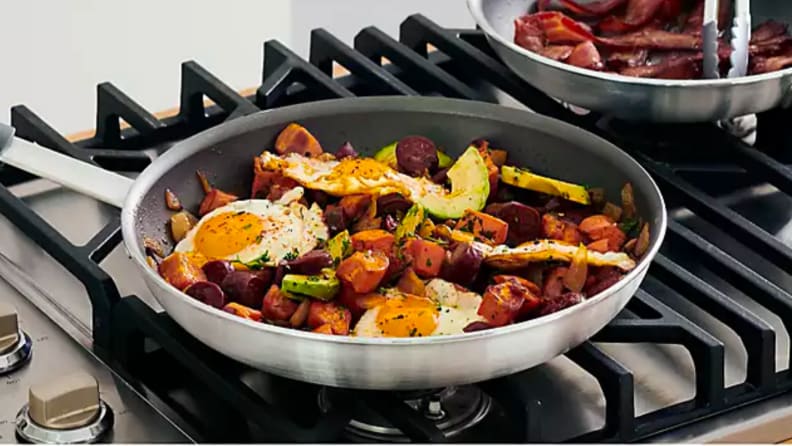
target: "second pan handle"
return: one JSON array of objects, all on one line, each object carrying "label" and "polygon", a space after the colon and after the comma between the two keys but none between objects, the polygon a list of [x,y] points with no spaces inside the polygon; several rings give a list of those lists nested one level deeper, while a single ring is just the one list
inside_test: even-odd
[{"label": "second pan handle", "polygon": [[82,193],[119,208],[122,208],[134,180],[68,156],[16,137],[14,128],[5,124],[0,123],[0,162],[4,163],[39,177],[52,181],[72,190]]}]

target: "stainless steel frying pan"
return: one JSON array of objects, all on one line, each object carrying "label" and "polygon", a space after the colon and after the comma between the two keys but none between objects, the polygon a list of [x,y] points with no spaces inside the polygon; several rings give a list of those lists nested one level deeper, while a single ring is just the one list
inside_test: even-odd
[{"label": "stainless steel frying pan", "polygon": [[[553,97],[568,103],[628,120],[642,120],[662,122],[695,122],[716,121],[760,112],[781,106],[786,107],[792,104],[792,68],[774,72],[732,79],[674,80],[635,78],[580,68],[550,59],[513,44],[514,19],[534,9],[537,0],[468,0],[468,6],[476,22],[486,35],[490,44],[507,66],[526,81]],[[752,0],[751,13],[754,24],[771,18],[787,23],[792,23],[792,9],[789,2],[773,0]]]},{"label": "stainless steel frying pan", "polygon": [[[520,371],[545,362],[586,340],[617,315],[637,289],[664,237],[667,217],[662,196],[652,179],[633,159],[612,144],[573,126],[528,112],[483,103],[439,98],[391,98],[340,99],[299,105],[263,112],[217,126],[178,144],[157,159],[134,181],[11,137],[12,128],[0,126],[0,160],[121,208],[122,231],[126,249],[157,300],[177,323],[208,346],[232,358],[256,368],[298,380],[334,386],[371,389],[422,389],[476,382]],[[196,301],[166,283],[145,261],[143,236],[167,240],[166,223],[170,215],[164,203],[164,188],[173,189],[187,209],[196,209],[203,195],[194,174],[198,168],[209,174],[214,186],[247,197],[252,179],[252,159],[262,151],[272,146],[277,134],[292,121],[305,125],[328,149],[349,141],[364,155],[407,134],[423,134],[439,142],[457,156],[472,139],[486,138],[509,151],[510,162],[571,181],[600,185],[611,194],[610,199],[618,202],[618,193],[625,180],[633,183],[638,211],[652,224],[651,248],[638,266],[616,285],[578,305],[538,319],[501,328],[458,335],[417,338],[359,338],[317,334],[248,321]]]}]

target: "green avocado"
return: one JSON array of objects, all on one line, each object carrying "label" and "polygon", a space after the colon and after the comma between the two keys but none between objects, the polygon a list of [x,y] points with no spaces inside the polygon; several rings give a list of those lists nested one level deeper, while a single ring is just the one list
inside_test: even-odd
[{"label": "green avocado", "polygon": [[538,175],[531,172],[526,169],[503,165],[501,169],[501,180],[506,184],[525,189],[561,197],[568,200],[582,204],[587,205],[591,204],[589,192],[584,186]]},{"label": "green avocado", "polygon": [[350,235],[347,229],[341,232],[340,232],[326,242],[326,249],[331,256],[334,264],[336,267],[343,259],[352,254],[353,250]]},{"label": "green avocado", "polygon": [[311,275],[289,274],[284,275],[281,284],[283,291],[299,295],[312,297],[320,300],[327,301],[333,299],[338,293],[340,289],[340,283],[333,271],[329,270],[320,275]]},{"label": "green avocado", "polygon": [[486,164],[478,151],[475,147],[469,146],[446,173],[451,185],[451,192],[440,195],[434,194],[429,194],[417,197],[415,201],[422,206],[430,214],[439,219],[454,219],[462,217],[467,209],[478,211],[483,209],[490,192],[489,175]]},{"label": "green avocado", "polygon": [[420,224],[424,221],[425,216],[424,207],[416,203],[411,206],[407,211],[404,217],[395,230],[395,241],[398,242],[406,237],[414,236]]},{"label": "green avocado", "polygon": [[[398,143],[394,142],[382,148],[374,155],[374,159],[385,164],[394,169],[397,169],[396,147]],[[441,169],[451,166],[455,160],[438,149],[437,150],[438,162],[438,167]]]}]

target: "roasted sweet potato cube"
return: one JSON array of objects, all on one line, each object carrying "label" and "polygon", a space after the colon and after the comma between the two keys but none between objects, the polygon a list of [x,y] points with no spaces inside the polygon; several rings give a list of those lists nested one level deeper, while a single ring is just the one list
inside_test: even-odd
[{"label": "roasted sweet potato cube", "polygon": [[317,139],[306,129],[302,126],[296,123],[291,123],[279,134],[276,140],[275,147],[276,152],[281,155],[289,153],[296,153],[311,157],[317,156],[323,153],[323,150]]},{"label": "roasted sweet potato cube", "polygon": [[183,290],[195,283],[201,281],[206,281],[206,275],[194,259],[182,252],[174,252],[161,261],[158,268],[159,274],[169,283],[180,290]]},{"label": "roasted sweet potato cube", "polygon": [[374,251],[369,251],[365,252],[356,252],[349,257],[340,262],[336,272],[337,277],[344,283],[351,287],[357,293],[366,293],[374,291],[379,285],[386,273],[390,262],[386,254]]},{"label": "roasted sweet potato cube", "polygon": [[368,251],[377,251],[387,255],[393,250],[395,238],[393,234],[381,229],[372,229],[355,233],[351,236],[352,246],[354,250],[363,252]]},{"label": "roasted sweet potato cube", "polygon": [[340,335],[345,335],[349,334],[352,315],[349,310],[333,302],[328,302],[312,301],[309,310],[307,321],[307,325],[311,328],[316,329],[325,325],[329,325],[333,334]]},{"label": "roasted sweet potato cube", "polygon": [[417,274],[422,277],[429,278],[438,276],[443,265],[446,255],[445,249],[437,243],[431,241],[419,239],[409,239],[404,248],[410,255],[412,259],[412,267]]},{"label": "roasted sweet potato cube", "polygon": [[508,223],[498,218],[483,212],[468,210],[464,215],[457,223],[455,227],[456,230],[472,233],[477,240],[486,243],[496,245],[504,243],[508,235]]}]

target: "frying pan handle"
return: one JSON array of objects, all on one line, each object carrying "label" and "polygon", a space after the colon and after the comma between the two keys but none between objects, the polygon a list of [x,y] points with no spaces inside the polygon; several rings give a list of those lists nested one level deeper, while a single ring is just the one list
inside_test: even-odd
[{"label": "frying pan handle", "polygon": [[134,180],[101,168],[18,138],[14,137],[15,129],[10,126],[0,123],[0,162],[7,164],[34,175],[52,181],[72,190],[82,193],[119,208],[123,207],[124,202]]}]

